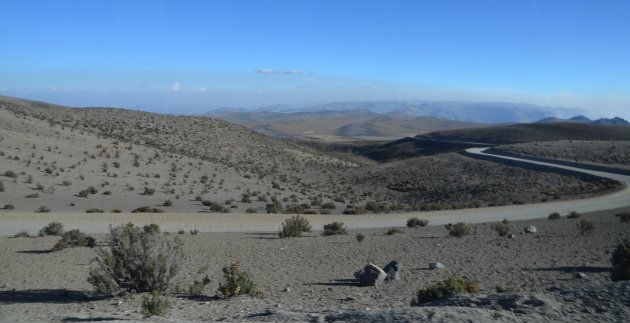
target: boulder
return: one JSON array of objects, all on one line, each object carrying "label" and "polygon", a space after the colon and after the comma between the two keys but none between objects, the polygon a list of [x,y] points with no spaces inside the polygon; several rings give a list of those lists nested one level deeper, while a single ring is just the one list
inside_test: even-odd
[{"label": "boulder", "polygon": [[435,263],[430,263],[429,266],[430,269],[444,269],[445,267],[442,263],[438,262],[433,262]]},{"label": "boulder", "polygon": [[354,273],[355,278],[358,280],[361,286],[377,286],[381,284],[387,278],[387,274],[383,270],[377,266],[371,263],[370,263],[361,270]]},{"label": "boulder", "polygon": [[392,261],[384,267],[383,270],[387,275],[387,280],[400,280],[400,274],[401,266],[399,262],[397,261]]},{"label": "boulder", "polygon": [[533,225],[529,225],[525,228],[525,232],[528,233],[535,233],[537,232],[537,228]]}]

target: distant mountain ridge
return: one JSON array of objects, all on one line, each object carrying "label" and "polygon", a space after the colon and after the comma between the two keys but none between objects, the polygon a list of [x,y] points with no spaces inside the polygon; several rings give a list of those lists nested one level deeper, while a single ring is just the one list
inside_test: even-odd
[{"label": "distant mountain ridge", "polygon": [[630,122],[624,119],[619,117],[609,118],[603,118],[592,120],[582,115],[581,115],[570,118],[564,119],[554,117],[544,118],[535,123],[556,123],[567,122],[572,123],[595,124],[607,125],[626,126],[630,126]]}]

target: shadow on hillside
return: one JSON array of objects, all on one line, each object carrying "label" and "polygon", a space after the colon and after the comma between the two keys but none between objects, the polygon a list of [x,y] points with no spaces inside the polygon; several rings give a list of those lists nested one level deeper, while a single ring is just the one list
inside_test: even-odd
[{"label": "shadow on hillside", "polygon": [[89,296],[85,291],[80,291],[61,289],[32,289],[30,290],[20,290],[0,291],[0,303],[55,303],[59,304],[74,303],[79,303],[105,299],[110,298],[105,296]]},{"label": "shadow on hillside", "polygon": [[318,286],[361,286],[358,280],[354,279],[336,279],[329,282],[307,283],[303,284],[305,285]]},{"label": "shadow on hillside", "polygon": [[574,266],[576,267],[568,266],[561,266],[559,267],[533,268],[523,268],[524,270],[535,271],[559,271],[567,273],[579,272],[588,273],[595,273],[610,272],[612,268],[608,267],[582,266]]}]

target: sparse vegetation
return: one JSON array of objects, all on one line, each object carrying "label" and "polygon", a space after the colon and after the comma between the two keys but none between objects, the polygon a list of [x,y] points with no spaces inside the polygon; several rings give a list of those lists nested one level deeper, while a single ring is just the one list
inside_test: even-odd
[{"label": "sparse vegetation", "polygon": [[220,284],[219,290],[223,295],[226,298],[242,295],[247,295],[255,297],[262,297],[262,293],[256,289],[256,285],[250,275],[250,274],[244,271],[240,270],[240,263],[237,261],[228,266],[224,267],[222,270],[224,274],[224,283]]},{"label": "sparse vegetation", "polygon": [[360,233],[357,233],[355,237],[356,237],[357,242],[361,243],[365,238],[365,235],[359,232]]},{"label": "sparse vegetation", "polygon": [[24,231],[21,231],[17,233],[13,236],[14,238],[23,237],[30,237],[30,235],[27,231],[23,230]]},{"label": "sparse vegetation", "polygon": [[550,214],[549,213],[548,220],[556,220],[561,219],[561,215],[557,212],[554,212]]},{"label": "sparse vegetation", "polygon": [[581,214],[575,211],[571,211],[567,216],[568,219],[576,219],[581,217]]},{"label": "sparse vegetation", "polygon": [[459,222],[454,225],[449,223],[450,224],[445,225],[445,227],[448,232],[449,236],[452,236],[460,238],[470,234],[471,229],[469,225],[465,223],[461,222]]},{"label": "sparse vegetation", "polygon": [[630,212],[624,212],[614,215],[620,218],[618,219],[622,222],[626,223],[630,223]]},{"label": "sparse vegetation", "polygon": [[429,221],[429,220],[424,219],[420,219],[416,217],[413,217],[409,219],[408,218],[406,226],[411,228],[414,227],[424,227],[428,225]]},{"label": "sparse vegetation", "polygon": [[163,296],[157,291],[153,291],[144,297],[141,305],[142,312],[145,317],[156,316],[162,316],[166,314],[170,306],[170,304],[165,296]]},{"label": "sparse vegetation", "polygon": [[499,236],[503,237],[508,235],[512,230],[512,226],[508,220],[504,219],[502,222],[494,225],[494,229],[498,234]]},{"label": "sparse vegetation", "polygon": [[385,234],[386,235],[390,235],[403,234],[406,232],[403,229],[399,228],[390,228]]},{"label": "sparse vegetation", "polygon": [[54,251],[59,251],[66,248],[81,247],[95,247],[96,243],[94,238],[81,232],[77,228],[63,233],[61,240],[56,243],[52,249]]},{"label": "sparse vegetation", "polygon": [[338,235],[347,235],[347,232],[345,227],[343,223],[337,222],[331,222],[333,223],[326,224],[323,226],[323,230],[324,230],[322,234],[323,236]]},{"label": "sparse vegetation", "polygon": [[148,233],[132,224],[110,227],[110,233],[106,239],[110,249],[97,248],[96,267],[90,271],[88,280],[98,294],[117,294],[121,292],[164,292],[169,288],[171,279],[178,271],[178,265],[181,258],[181,244],[177,239],[174,241],[160,234]]},{"label": "sparse vegetation", "polygon": [[619,243],[613,252],[611,260],[611,263],[613,267],[611,277],[612,281],[630,280],[630,240],[626,239]]},{"label": "sparse vegetation", "polygon": [[96,208],[91,208],[86,210],[86,213],[104,213],[104,210]]},{"label": "sparse vegetation", "polygon": [[3,208],[6,210],[11,210],[15,209],[15,206],[11,204],[5,204]]},{"label": "sparse vegetation", "polygon": [[580,234],[583,235],[589,234],[595,231],[596,229],[596,225],[594,221],[586,219],[580,219],[582,220],[578,221],[576,225]]},{"label": "sparse vegetation", "polygon": [[162,213],[165,212],[161,209],[157,208],[153,208],[149,206],[143,206],[132,210],[131,213]]},{"label": "sparse vegetation", "polygon": [[302,216],[296,215],[287,219],[282,223],[281,228],[278,233],[279,237],[283,238],[292,237],[300,237],[305,232],[311,232],[311,226],[308,220]]},{"label": "sparse vegetation", "polygon": [[158,224],[152,223],[143,226],[143,231],[148,234],[159,234],[160,232],[160,228]]},{"label": "sparse vegetation", "polygon": [[416,296],[411,303],[412,306],[417,306],[452,296],[465,293],[473,294],[477,292],[478,288],[477,283],[465,277],[454,277],[441,281],[434,285],[418,291]]},{"label": "sparse vegetation", "polygon": [[49,207],[45,206],[41,206],[34,212],[39,213],[47,213],[51,212],[51,209]]},{"label": "sparse vegetation", "polygon": [[44,227],[39,231],[38,236],[59,236],[63,235],[64,231],[64,228],[62,223],[52,221],[48,225]]}]

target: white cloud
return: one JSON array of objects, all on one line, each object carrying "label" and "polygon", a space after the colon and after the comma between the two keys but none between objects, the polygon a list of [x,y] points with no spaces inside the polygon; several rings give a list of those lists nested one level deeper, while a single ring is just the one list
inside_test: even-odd
[{"label": "white cloud", "polygon": [[203,93],[207,92],[207,90],[205,86],[201,86],[198,90],[198,92],[205,92]]},{"label": "white cloud", "polygon": [[181,84],[179,82],[175,82],[172,86],[171,89],[176,92],[180,90],[181,88]]},{"label": "white cloud", "polygon": [[284,74],[295,75],[299,75],[303,74],[300,70],[294,69],[286,71],[285,70]]},{"label": "white cloud", "polygon": [[262,68],[264,69],[260,69],[256,70],[256,73],[263,74],[275,74],[279,73],[275,70],[270,68]]}]

